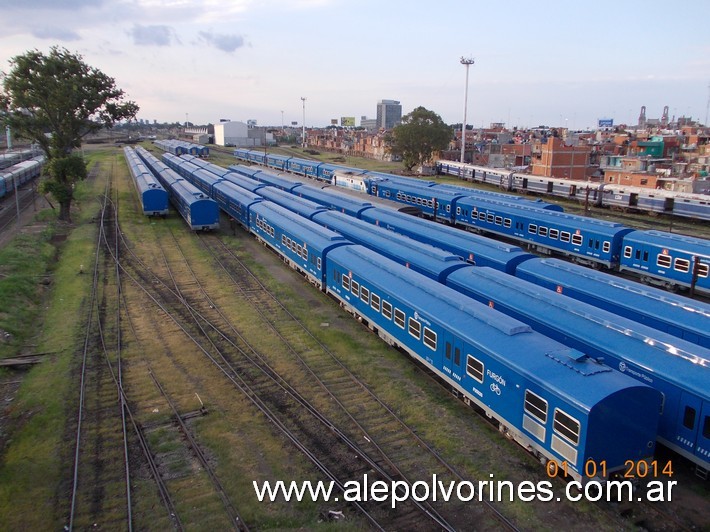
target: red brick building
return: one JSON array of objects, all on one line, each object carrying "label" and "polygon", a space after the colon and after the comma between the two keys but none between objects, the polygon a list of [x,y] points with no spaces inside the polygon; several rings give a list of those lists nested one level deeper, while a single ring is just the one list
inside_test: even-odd
[{"label": "red brick building", "polygon": [[531,172],[533,175],[582,180],[586,180],[588,175],[590,152],[590,147],[586,145],[578,146],[566,146],[562,140],[556,137],[549,137],[545,144],[536,144],[532,151],[532,168]]}]

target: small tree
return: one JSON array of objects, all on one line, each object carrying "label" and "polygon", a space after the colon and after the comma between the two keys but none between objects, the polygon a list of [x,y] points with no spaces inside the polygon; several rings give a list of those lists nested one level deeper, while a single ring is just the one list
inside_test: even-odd
[{"label": "small tree", "polygon": [[409,172],[414,166],[421,165],[430,160],[434,152],[446,149],[452,137],[452,128],[445,124],[439,115],[420,106],[402,118],[402,122],[394,127],[389,137],[391,153],[402,157],[403,163]]},{"label": "small tree", "polygon": [[133,101],[123,101],[124,92],[116,87],[114,79],[84,63],[81,56],[54,46],[47,56],[35,49],[10,60],[13,70],[8,74],[3,74],[3,90],[0,94],[0,107],[5,113],[4,121],[18,135],[36,142],[41,147],[48,159],[47,170],[50,177],[42,183],[42,189],[53,194],[60,205],[59,219],[69,221],[71,202],[73,198],[73,185],[87,176],[86,167],[81,156],[72,154],[73,149],[80,147],[82,138],[103,128],[111,128],[117,121],[134,118],[139,108]]}]

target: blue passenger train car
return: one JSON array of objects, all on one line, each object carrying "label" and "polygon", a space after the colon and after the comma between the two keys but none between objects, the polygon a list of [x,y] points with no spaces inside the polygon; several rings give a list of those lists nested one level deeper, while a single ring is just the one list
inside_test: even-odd
[{"label": "blue passenger train car", "polygon": [[315,214],[312,219],[316,222],[343,235],[351,241],[375,251],[379,254],[437,281],[443,283],[448,274],[457,269],[465,267],[472,267],[459,256],[442,250],[436,247],[416,241],[405,236],[354,218],[345,214],[334,211],[324,211]]},{"label": "blue passenger train car", "polygon": [[540,259],[536,258],[527,261],[518,266],[515,275],[519,278],[611,312],[710,349],[710,305],[649,286],[557,259],[548,258]]},{"label": "blue passenger train car", "polygon": [[[398,346],[434,371],[460,393],[498,421],[501,431],[545,460],[567,461],[572,476],[581,480],[587,460],[606,461],[609,473],[622,469],[626,461],[652,457],[661,395],[655,390],[593,361],[587,357],[533,331],[527,326],[360,246],[354,245],[335,248],[326,256],[327,291],[348,310],[358,316],[390,344]],[[614,444],[609,444],[610,435],[614,436]]]},{"label": "blue passenger train car", "polygon": [[638,380],[655,388],[662,394],[663,402],[659,406],[661,414],[657,440],[706,469],[710,469],[710,436],[705,429],[710,426],[710,350],[568,297],[562,296],[517,278],[486,268],[453,271],[445,283],[459,292],[525,323],[542,334],[599,360]]},{"label": "blue passenger train car", "polygon": [[224,180],[213,185],[212,196],[222,210],[248,230],[250,222],[250,210],[252,206],[264,200],[260,195],[249,191],[229,181]]},{"label": "blue passenger train car", "polygon": [[280,206],[267,201],[263,201],[251,205],[249,209],[250,221],[250,231],[261,241],[265,243],[283,257],[289,266],[304,274],[307,279],[321,290],[325,285],[326,281],[325,256],[337,247],[351,244],[344,237]]},{"label": "blue passenger train car", "polygon": [[167,215],[169,211],[168,204],[168,193],[162,186],[157,179],[145,166],[133,149],[125,146],[124,153],[130,173],[136,186],[142,209],[143,214],[147,216],[152,216]]},{"label": "blue passenger train car", "polygon": [[337,190],[332,190],[332,187],[326,188],[319,188],[309,185],[303,185],[293,189],[292,193],[298,196],[320,204],[326,207],[349,215],[355,217],[359,217],[362,212],[367,209],[373,207],[372,203],[358,199],[352,196],[338,192]]},{"label": "blue passenger train car", "polygon": [[411,238],[440,248],[460,256],[469,263],[481,266],[488,266],[512,275],[519,264],[534,257],[531,253],[525,252],[519,247],[467,232],[420,218],[400,213],[391,209],[373,208],[362,211],[360,218],[365,221],[380,226]]},{"label": "blue passenger train car", "polygon": [[624,237],[620,268],[640,275],[645,282],[671,288],[676,285],[695,288],[710,293],[710,247],[707,240],[666,232],[652,230],[650,231],[633,231]]}]

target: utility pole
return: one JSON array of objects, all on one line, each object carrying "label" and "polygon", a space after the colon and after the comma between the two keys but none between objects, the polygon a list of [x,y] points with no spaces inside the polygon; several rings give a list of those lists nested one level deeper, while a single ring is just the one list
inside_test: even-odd
[{"label": "utility pole", "polygon": [[302,140],[303,148],[305,151],[306,145],[305,122],[305,107],[306,97],[301,97],[303,108],[303,114],[302,135]]},{"label": "utility pole", "polygon": [[470,65],[475,63],[473,58],[464,58],[463,55],[460,59],[461,64],[465,65],[466,69],[466,77],[464,99],[464,107],[462,129],[461,147],[461,151],[460,162],[464,163],[466,132],[467,104],[468,91],[469,69]]}]

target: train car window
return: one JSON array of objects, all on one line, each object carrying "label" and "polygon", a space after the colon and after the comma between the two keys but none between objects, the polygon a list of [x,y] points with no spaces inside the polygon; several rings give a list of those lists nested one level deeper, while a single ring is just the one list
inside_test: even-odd
[{"label": "train car window", "polygon": [[379,295],[372,293],[371,296],[371,307],[378,312],[380,312],[380,300],[381,302]]},{"label": "train car window", "polygon": [[681,272],[686,273],[689,271],[690,267],[690,262],[686,259],[680,258],[676,258],[674,262],[674,269]]},{"label": "train car window", "polygon": [[690,406],[686,406],[684,410],[683,422],[683,426],[689,430],[693,430],[695,426],[695,422],[696,410]]},{"label": "train car window", "polygon": [[397,326],[403,329],[405,328],[405,313],[396,307],[394,310],[394,321]]},{"label": "train car window", "polygon": [[302,247],[301,245],[297,245],[296,248],[296,252],[299,257],[302,256]]},{"label": "train car window", "polygon": [[477,381],[482,384],[484,375],[484,365],[481,361],[470,355],[467,355],[467,363],[466,370],[467,374]]},{"label": "train car window", "polygon": [[603,244],[603,245],[602,249],[604,253],[609,253],[610,249],[610,242],[606,241]]},{"label": "train car window", "polygon": [[698,277],[700,277],[707,278],[709,273],[709,266],[706,264],[700,264],[698,267]]},{"label": "train car window", "polygon": [[459,347],[455,347],[454,352],[454,364],[458,366],[460,366],[461,361],[460,358],[461,352]]},{"label": "train car window", "polygon": [[548,228],[546,227],[540,226],[538,230],[538,234],[543,237],[546,237],[548,232]]},{"label": "train car window", "polygon": [[597,238],[595,241],[595,250],[599,250],[600,244],[600,242]]},{"label": "train car window", "polygon": [[451,206],[447,204],[446,207],[446,212],[449,213],[450,213],[451,209]]},{"label": "train car window", "polygon": [[512,220],[509,218],[505,218],[504,220],[504,224],[503,224],[505,228],[510,228],[512,224]]},{"label": "train car window", "polygon": [[547,420],[548,406],[548,402],[536,394],[526,389],[525,396],[525,401],[524,408],[525,412],[538,420],[543,424],[545,424]]},{"label": "train car window", "polygon": [[485,221],[486,219],[486,214],[482,212],[479,212],[478,215],[478,219],[482,221]]},{"label": "train car window", "polygon": [[459,207],[456,208],[456,213],[457,215],[461,215],[461,208]]},{"label": "train car window", "polygon": [[369,289],[363,286],[362,285],[360,292],[360,298],[364,303],[369,304],[369,298],[370,294]]},{"label": "train car window", "polygon": [[702,432],[703,438],[707,439],[710,438],[710,416],[705,416],[703,426],[703,430]]},{"label": "train car window", "polygon": [[536,234],[537,232],[537,225],[535,224],[530,224],[528,230],[529,233],[532,234]]},{"label": "train car window", "polygon": [[495,219],[495,224],[498,225],[502,225],[503,221],[503,218],[500,216],[496,216]]},{"label": "train car window", "polygon": [[662,415],[664,411],[666,397],[664,393],[662,391],[661,394],[661,403],[660,408],[659,415]]},{"label": "train car window", "polygon": [[418,340],[422,339],[421,338],[421,323],[413,318],[409,318],[408,323],[408,330],[409,334]]},{"label": "train car window", "polygon": [[560,236],[560,240],[563,242],[568,243],[570,242],[570,238],[571,236],[569,232],[563,231],[562,231]]},{"label": "train car window", "polygon": [[644,251],[643,254],[643,260],[644,262],[648,262],[649,257],[649,253],[648,251]]},{"label": "train car window", "polygon": [[493,223],[495,218],[496,217],[492,214],[490,212],[487,216],[487,222],[489,223]]},{"label": "train car window", "polygon": [[320,270],[321,270],[322,262],[320,257],[318,257],[317,260],[317,269]]},{"label": "train car window", "polygon": [[283,245],[286,245],[287,239],[286,241],[287,237],[284,235],[282,235],[281,241]]},{"label": "train car window", "polygon": [[350,289],[350,280],[349,276],[345,275],[343,275],[342,278],[342,286],[345,290],[349,291]]},{"label": "train car window", "polygon": [[382,315],[389,320],[393,319],[392,318],[392,313],[393,309],[391,304],[390,303],[386,301],[382,301]]},{"label": "train car window", "polygon": [[572,235],[572,244],[575,245],[582,245],[583,241],[583,237],[581,235],[575,234],[576,235]]},{"label": "train car window", "polygon": [[445,354],[447,360],[451,360],[452,348],[451,343],[446,341]]},{"label": "train car window", "polygon": [[669,268],[671,267],[671,263],[672,261],[670,256],[662,254],[657,255],[657,266],[664,268]]},{"label": "train car window", "polygon": [[552,239],[557,240],[559,237],[559,230],[551,228],[549,230],[549,238]]},{"label": "train car window", "polygon": [[579,442],[580,422],[570,416],[563,411],[555,408],[553,427],[554,432],[558,434],[576,446]]},{"label": "train car window", "polygon": [[358,297],[359,293],[359,284],[357,281],[353,280],[351,282],[351,293]]},{"label": "train car window", "polygon": [[[435,351],[437,350],[437,334],[433,331],[427,327],[424,327],[424,344],[432,350]],[[449,359],[450,357],[450,350],[449,352]]]}]

